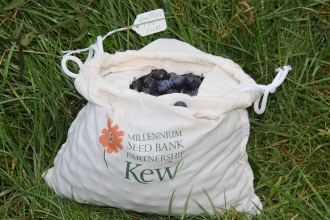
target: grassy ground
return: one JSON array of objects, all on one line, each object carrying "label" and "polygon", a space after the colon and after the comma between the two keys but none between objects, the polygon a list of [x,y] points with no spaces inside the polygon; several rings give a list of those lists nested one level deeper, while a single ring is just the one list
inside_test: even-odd
[{"label": "grassy ground", "polygon": [[[187,42],[205,52],[229,58],[238,63],[260,84],[269,84],[275,76],[274,68],[288,64],[293,67],[286,80],[275,94],[270,95],[267,110],[263,115],[254,114],[252,107],[248,109],[251,122],[251,134],[247,149],[254,172],[256,194],[261,198],[264,208],[261,215],[253,219],[330,219],[330,123],[330,1],[322,0],[282,0],[278,1],[256,0],[248,0],[245,5],[232,0],[196,0],[156,1],[152,0],[130,1],[109,0],[89,1],[85,0],[66,1],[50,0],[44,1],[0,0],[0,37],[13,40],[0,40],[0,161],[0,218],[9,219],[166,219],[166,216],[152,216],[111,208],[83,205],[57,197],[51,189],[46,185],[41,176],[44,171],[50,167],[57,152],[66,139],[67,130],[80,109],[87,103],[76,91],[73,85],[73,80],[63,74],[60,65],[62,50],[84,48],[95,42],[96,36],[105,35],[108,31],[133,24],[137,14],[158,8],[164,9],[168,27],[166,31],[145,37],[141,37],[132,31],[119,32],[109,37],[104,43],[105,50],[112,53],[129,49],[138,49],[159,38],[174,38]],[[247,215],[230,210],[223,215],[214,219],[247,219]],[[19,52],[21,37],[23,46],[25,68],[22,64],[22,56]],[[202,216],[194,216],[189,219],[202,219],[207,218]],[[32,38],[31,42],[27,41],[27,33]]]}]

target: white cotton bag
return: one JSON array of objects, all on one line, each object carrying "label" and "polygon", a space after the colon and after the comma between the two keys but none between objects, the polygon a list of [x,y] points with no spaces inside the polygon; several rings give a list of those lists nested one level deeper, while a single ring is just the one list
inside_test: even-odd
[{"label": "white cotton bag", "polygon": [[[55,158],[54,166],[44,173],[44,179],[55,191],[58,195],[81,203],[115,207],[146,213],[167,214],[171,203],[171,215],[181,215],[188,197],[187,215],[203,212],[199,205],[203,206],[209,213],[220,212],[233,207],[239,211],[258,214],[263,206],[253,187],[253,174],[249,164],[246,149],[250,126],[246,108],[256,101],[255,109],[262,113],[265,107],[268,93],[275,92],[276,87],[281,84],[290,68],[278,69],[277,81],[267,86],[259,85],[236,64],[231,60],[205,53],[186,43],[173,39],[159,39],[139,50],[131,50],[110,54],[103,52],[102,40],[100,36],[97,43],[89,48],[90,55],[84,64],[70,53],[63,58],[62,64],[64,72],[76,78],[74,83],[77,90],[89,103],[81,110],[69,129],[67,139]],[[160,68],[179,74],[194,73],[205,77],[199,89],[198,95],[193,97],[182,93],[164,95],[156,97],[128,89],[133,80],[150,73],[154,69]],[[68,60],[76,62],[80,68],[79,74],[73,74],[65,67]],[[185,101],[187,108],[174,106],[176,101]],[[259,110],[259,100],[264,92],[264,99]]]}]

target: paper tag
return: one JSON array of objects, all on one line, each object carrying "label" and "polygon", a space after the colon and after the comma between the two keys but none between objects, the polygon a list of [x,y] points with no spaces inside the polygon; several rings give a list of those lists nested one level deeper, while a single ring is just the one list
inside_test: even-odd
[{"label": "paper tag", "polygon": [[132,29],[140,35],[142,36],[146,36],[152,34],[166,30],[167,26],[164,11],[161,9],[158,9],[137,15],[137,17],[134,22],[134,25],[132,25]]}]

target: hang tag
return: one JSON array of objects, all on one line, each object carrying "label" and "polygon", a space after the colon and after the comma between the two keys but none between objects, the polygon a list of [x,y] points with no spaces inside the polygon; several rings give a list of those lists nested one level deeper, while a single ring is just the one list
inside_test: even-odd
[{"label": "hang tag", "polygon": [[166,30],[167,27],[165,17],[164,11],[161,9],[157,9],[152,11],[151,11],[141,14],[137,15],[137,16],[134,22],[134,25],[131,26],[133,30],[142,36],[146,36],[152,34]]}]

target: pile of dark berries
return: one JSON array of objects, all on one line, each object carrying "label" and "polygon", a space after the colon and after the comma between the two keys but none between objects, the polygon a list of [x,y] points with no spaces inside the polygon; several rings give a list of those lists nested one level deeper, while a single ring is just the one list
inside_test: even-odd
[{"label": "pile of dark berries", "polygon": [[172,72],[170,73],[163,69],[155,69],[157,70],[152,70],[150,74],[143,76],[138,79],[134,79],[134,80],[130,85],[130,89],[131,89],[151,95],[158,96],[166,94],[178,93],[182,93],[187,94],[191,96],[196,96],[198,92],[199,87],[204,78],[203,76],[197,76],[192,73],[187,74],[183,75],[178,75]]},{"label": "pile of dark berries", "polygon": [[[172,72],[170,73],[163,69],[155,69],[157,70],[152,70],[150,74],[143,76],[138,79],[134,79],[134,80],[130,85],[130,89],[145,93],[151,95],[158,96],[166,94],[179,93],[183,93],[192,96],[197,96],[199,87],[204,78],[203,76],[197,76],[192,73],[187,74],[183,75],[178,75]],[[186,103],[182,101],[179,101],[174,104],[174,106],[184,107],[187,107]]]}]

